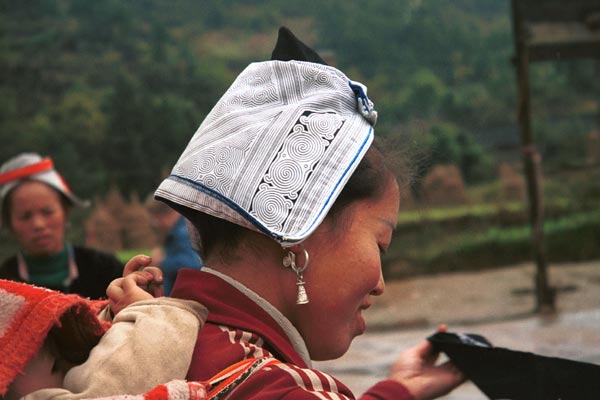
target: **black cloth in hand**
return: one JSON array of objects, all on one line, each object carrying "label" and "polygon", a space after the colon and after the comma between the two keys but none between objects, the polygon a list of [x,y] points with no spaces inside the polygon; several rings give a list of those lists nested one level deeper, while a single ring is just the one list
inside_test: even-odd
[{"label": "black cloth in hand", "polygon": [[466,334],[439,332],[427,338],[436,349],[446,354],[454,363],[488,398],[496,400],[600,400],[600,365],[559,358],[543,356],[532,353],[494,347],[482,336],[474,334]]}]

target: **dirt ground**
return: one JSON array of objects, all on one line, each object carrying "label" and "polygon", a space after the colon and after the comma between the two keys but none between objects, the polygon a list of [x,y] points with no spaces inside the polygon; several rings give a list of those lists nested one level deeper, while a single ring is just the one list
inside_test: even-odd
[{"label": "dirt ground", "polygon": [[[525,317],[534,313],[536,303],[534,287],[535,266],[532,262],[519,265],[484,271],[446,274],[391,281],[386,282],[386,289],[384,295],[374,299],[374,306],[365,314],[370,329],[379,330],[402,328],[418,328],[436,326],[441,323],[464,325]],[[592,262],[557,264],[551,264],[548,268],[549,283],[556,289],[556,312],[585,310],[600,307],[600,259]]]}]

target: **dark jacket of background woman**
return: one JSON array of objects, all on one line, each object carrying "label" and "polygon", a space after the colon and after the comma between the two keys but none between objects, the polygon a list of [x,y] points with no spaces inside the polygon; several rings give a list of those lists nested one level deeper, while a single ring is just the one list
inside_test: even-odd
[{"label": "dark jacket of background woman", "polygon": [[[106,289],[111,281],[121,276],[123,268],[122,263],[113,255],[85,247],[73,246],[75,264],[78,266],[78,278],[74,279],[68,287],[56,288],[51,288],[66,293],[74,293],[94,299],[106,297]],[[0,267],[0,278],[23,282],[25,281],[19,276],[17,256],[12,256],[5,260]]]}]

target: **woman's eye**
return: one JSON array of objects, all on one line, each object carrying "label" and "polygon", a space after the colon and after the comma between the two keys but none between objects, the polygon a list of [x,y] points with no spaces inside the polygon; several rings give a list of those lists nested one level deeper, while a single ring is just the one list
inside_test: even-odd
[{"label": "woman's eye", "polygon": [[23,214],[21,214],[17,216],[17,219],[21,221],[26,221],[31,218],[31,214],[27,213]]}]

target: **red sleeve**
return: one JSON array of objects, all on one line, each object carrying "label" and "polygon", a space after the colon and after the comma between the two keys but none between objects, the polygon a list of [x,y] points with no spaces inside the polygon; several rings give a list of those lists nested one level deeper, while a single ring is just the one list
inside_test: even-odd
[{"label": "red sleeve", "polygon": [[373,386],[358,399],[361,400],[414,400],[414,398],[410,392],[400,383],[392,380],[383,380]]}]

